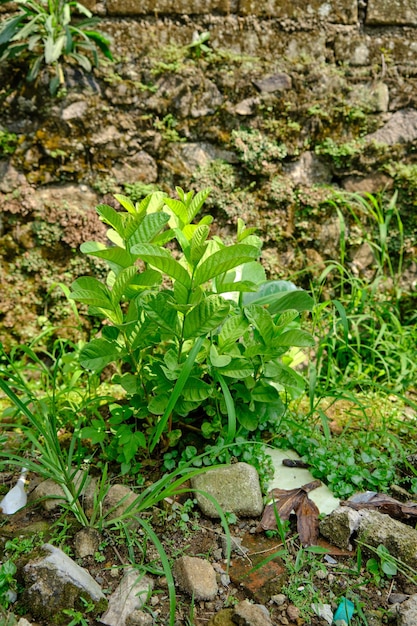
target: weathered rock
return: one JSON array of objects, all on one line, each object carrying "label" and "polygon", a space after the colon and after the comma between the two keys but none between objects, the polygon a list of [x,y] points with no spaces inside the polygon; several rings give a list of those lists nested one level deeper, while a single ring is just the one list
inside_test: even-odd
[{"label": "weathered rock", "polygon": [[301,154],[298,160],[283,167],[283,171],[297,184],[307,185],[313,185],[319,183],[328,183],[331,181],[332,175],[330,168],[321,161],[313,152],[308,151]]},{"label": "weathered rock", "polygon": [[[391,555],[397,558],[405,563],[415,570],[417,569],[417,531],[413,528],[403,523],[377,511],[362,510],[360,513],[360,522],[358,534],[358,541],[368,545],[376,549],[381,543],[388,550]],[[366,547],[362,548],[365,552]]]},{"label": "weathered rock", "polygon": [[136,609],[129,615],[127,617],[125,622],[126,626],[151,626],[154,624],[154,620],[150,614],[140,610]]},{"label": "weathered rock", "polygon": [[80,558],[84,558],[87,556],[93,556],[99,547],[100,541],[100,535],[96,529],[90,528],[84,528],[75,535],[74,540],[74,544],[76,556]]},{"label": "weathered rock", "polygon": [[248,116],[253,115],[256,111],[256,109],[260,102],[260,98],[251,97],[241,101],[236,105],[234,109],[236,114],[243,116]]},{"label": "weathered rock", "polygon": [[261,92],[269,93],[273,93],[277,91],[284,91],[292,88],[292,84],[291,78],[288,74],[282,73],[278,73],[263,78],[258,80],[253,81],[253,83],[257,89]]},{"label": "weathered rock", "polygon": [[394,607],[397,619],[395,624],[398,626],[415,626],[417,623],[417,594],[413,594],[406,600],[398,604]]},{"label": "weathered rock", "polygon": [[359,528],[361,517],[359,512],[347,507],[339,507],[323,519],[320,524],[320,533],[333,544],[343,549],[353,550],[350,539],[353,532]]},{"label": "weathered rock", "polygon": [[233,622],[241,626],[272,626],[272,622],[267,609],[265,606],[257,604],[252,604],[247,600],[245,600],[240,602],[234,607]]},{"label": "weathered rock", "polygon": [[208,626],[235,626],[236,623],[233,621],[234,609],[222,609],[208,621]]},{"label": "weathered rock", "polygon": [[83,609],[82,598],[96,605],[96,612],[101,612],[107,607],[107,602],[101,588],[88,572],[77,564],[61,550],[49,544],[44,544],[37,555],[23,566],[22,575],[25,584],[22,601],[31,607],[31,613],[35,616],[43,619],[56,620],[58,613],[64,609]]},{"label": "weathered rock", "polygon": [[[133,569],[128,569],[117,588],[109,598],[109,605],[107,610],[99,621],[107,626],[125,626],[137,617],[136,611],[140,610],[145,603],[152,591],[153,587],[153,583],[152,579]],[[141,623],[146,625],[146,622],[138,622],[133,621],[133,624]]]},{"label": "weathered rock", "polygon": [[388,122],[384,126],[373,133],[366,135],[366,140],[391,145],[406,143],[410,143],[417,139],[417,110],[410,108],[406,109],[403,109],[394,113]]},{"label": "weathered rock", "polygon": [[[48,479],[38,484],[33,491],[29,494],[28,499],[29,502],[35,502],[39,500],[42,507],[47,511],[52,511],[63,505],[65,501],[64,491],[60,485],[56,483],[51,479]],[[80,470],[76,472],[73,480],[76,489],[78,490],[85,479],[84,471]],[[83,485],[80,495],[83,496],[90,482],[90,478],[89,476]]]},{"label": "weathered rock", "polygon": [[390,0],[369,0],[367,6],[366,23],[370,25],[384,25],[382,24],[397,25],[407,24],[410,25],[417,25],[417,20],[416,5],[414,0],[396,0],[394,6]]},{"label": "weathered rock", "polygon": [[125,183],[134,183],[139,181],[147,184],[155,182],[158,177],[158,168],[156,162],[151,155],[142,150],[132,155],[128,155],[124,157],[123,161],[119,161],[114,164],[111,171],[112,174],[116,180]]},{"label": "weathered rock", "polygon": [[114,484],[109,490],[106,495],[103,502],[103,513],[108,515],[110,519],[117,518],[124,514],[127,509],[138,496],[133,491],[123,484]]},{"label": "weathered rock", "polygon": [[16,625],[17,626],[32,626],[31,622],[24,618],[20,618]]},{"label": "weathered rock", "polygon": [[173,571],[178,587],[190,595],[196,600],[212,600],[216,597],[218,590],[215,571],[209,562],[201,558],[184,556],[176,560],[174,566]]},{"label": "weathered rock", "polygon": [[[192,479],[192,487],[201,492],[205,492],[215,498],[217,502],[223,511],[234,513],[239,516],[250,516],[257,517],[262,513],[263,503],[258,474],[255,468],[249,464],[240,462],[232,465],[207,471],[197,476]],[[201,493],[196,492],[196,498],[199,506],[205,515],[214,518],[219,517],[219,513],[213,503]]]}]

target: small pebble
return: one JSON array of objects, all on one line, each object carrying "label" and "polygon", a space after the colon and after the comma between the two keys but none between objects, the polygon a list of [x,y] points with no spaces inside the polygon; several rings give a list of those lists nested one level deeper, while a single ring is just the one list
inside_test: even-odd
[{"label": "small pebble", "polygon": [[298,608],[294,605],[290,604],[287,608],[287,615],[290,620],[294,622],[297,622],[300,616],[300,612]]},{"label": "small pebble", "polygon": [[326,579],[328,575],[327,571],[319,570],[318,570],[315,575],[317,579],[324,580]]},{"label": "small pebble", "polygon": [[285,595],[286,594],[277,594],[272,596],[271,597],[271,601],[277,605],[277,606],[281,606],[282,605],[286,602],[287,598]]}]

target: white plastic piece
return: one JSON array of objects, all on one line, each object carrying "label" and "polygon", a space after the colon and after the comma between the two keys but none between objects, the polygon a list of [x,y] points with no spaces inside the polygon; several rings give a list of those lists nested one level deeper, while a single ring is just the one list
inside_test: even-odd
[{"label": "white plastic piece", "polygon": [[4,497],[0,503],[0,509],[2,513],[7,515],[11,515],[15,513],[26,505],[27,501],[27,495],[24,488],[24,485],[26,481],[26,468],[23,468],[23,471],[16,484]]},{"label": "white plastic piece", "polygon": [[[296,460],[300,458],[298,454],[292,450],[286,450],[266,448],[265,451],[271,456],[274,468],[274,477],[268,486],[268,490],[279,488],[289,490],[302,486],[314,480],[314,478],[308,469],[287,467],[281,464],[283,459],[291,459]],[[315,502],[319,509],[320,513],[329,514],[339,506],[339,500],[335,498],[326,485],[322,484],[322,486],[308,493],[309,498]]]}]

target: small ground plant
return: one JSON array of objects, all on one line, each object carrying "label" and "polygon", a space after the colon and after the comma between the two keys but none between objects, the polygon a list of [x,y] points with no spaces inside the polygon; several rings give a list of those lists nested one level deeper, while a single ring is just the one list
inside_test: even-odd
[{"label": "small ground plant", "polygon": [[[99,64],[99,51],[111,61],[110,42],[102,33],[93,29],[99,21],[84,5],[74,0],[15,0],[19,11],[3,21],[0,30],[0,61],[21,59],[28,71],[26,77],[28,82],[35,81],[44,68],[48,71],[50,92],[54,95],[65,83],[63,66],[64,62],[73,64],[80,67],[88,73]],[[0,4],[6,4],[9,0],[0,0]]]},{"label": "small ground plant", "polygon": [[[105,319],[100,336],[89,342],[80,353],[81,365],[94,372],[100,372],[112,362],[117,366],[112,381],[125,391],[126,399],[110,406],[110,424],[112,436],[121,448],[118,459],[127,472],[138,450],[146,448],[151,453],[159,443],[165,448],[175,445],[186,431],[212,441],[221,436],[226,444],[231,444],[238,436],[276,428],[285,411],[285,399],[298,397],[304,389],[304,379],[294,368],[301,348],[313,346],[313,337],[300,327],[300,312],[311,309],[313,301],[307,293],[283,281],[268,281],[259,260],[261,240],[239,219],[235,244],[227,245],[217,236],[210,238],[210,215],[193,224],[209,193],[206,189],[195,195],[177,188],[178,199],[173,199],[158,191],[134,204],[126,196],[116,195],[125,212],[117,211],[107,205],[99,205],[98,211],[102,220],[110,226],[108,233],[111,246],[88,241],[80,247],[83,252],[104,259],[111,268],[106,285],[91,277],[78,278],[72,285],[71,298],[89,306],[89,312]],[[104,419],[84,429],[83,435],[107,446],[107,425]]]}]

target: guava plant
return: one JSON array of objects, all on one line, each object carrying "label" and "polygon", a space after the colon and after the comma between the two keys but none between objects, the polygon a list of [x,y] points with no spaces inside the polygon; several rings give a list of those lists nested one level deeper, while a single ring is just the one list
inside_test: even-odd
[{"label": "guava plant", "polygon": [[[136,204],[123,195],[115,195],[124,212],[103,204],[96,207],[101,219],[110,227],[107,234],[110,245],[93,242],[82,243],[81,251],[105,260],[110,268],[106,285],[92,277],[81,277],[72,284],[71,298],[89,306],[89,313],[103,317],[103,325],[99,336],[90,341],[81,352],[81,364],[88,369],[98,372],[113,362],[118,369],[112,380],[124,389],[128,402],[113,404],[110,422],[113,446],[118,446],[119,459],[126,470],[140,447],[147,448],[151,453],[162,438],[165,446],[175,444],[185,430],[199,431],[206,438],[224,437],[226,442],[232,442],[236,435],[274,427],[285,410],[284,396],[293,397],[301,393],[304,387],[304,378],[293,368],[295,356],[299,349],[314,345],[311,334],[300,328],[300,312],[312,309],[313,300],[307,293],[284,281],[268,281],[260,261],[261,243],[253,228],[247,228],[242,220],[238,220],[235,242],[228,245],[219,237],[210,235],[211,215],[195,221],[209,193],[206,189],[196,194],[177,188],[178,198],[174,199],[161,192],[155,192]],[[99,443],[107,442],[108,424],[99,421],[83,430],[83,435]]]}]

